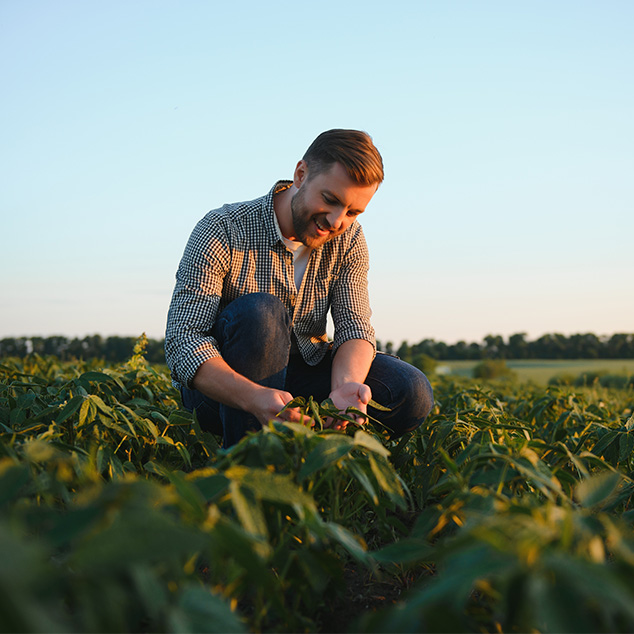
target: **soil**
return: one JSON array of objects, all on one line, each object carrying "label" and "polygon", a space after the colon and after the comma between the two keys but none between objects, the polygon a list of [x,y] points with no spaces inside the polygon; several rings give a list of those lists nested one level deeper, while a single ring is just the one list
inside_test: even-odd
[{"label": "soil", "polygon": [[340,599],[332,604],[332,609],[328,611],[322,610],[318,618],[318,632],[327,633],[337,633],[354,632],[355,621],[368,612],[374,612],[390,606],[397,602],[413,582],[413,575],[406,573],[401,579],[383,572],[377,577],[364,567],[349,563],[344,573],[345,590]]}]

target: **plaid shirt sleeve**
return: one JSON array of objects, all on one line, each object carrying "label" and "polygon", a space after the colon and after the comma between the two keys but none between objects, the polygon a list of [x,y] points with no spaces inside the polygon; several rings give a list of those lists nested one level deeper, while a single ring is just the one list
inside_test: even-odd
[{"label": "plaid shirt sleeve", "polygon": [[165,343],[166,359],[175,383],[189,387],[198,367],[207,360],[221,356],[217,341],[211,335],[211,329],[217,317],[222,295],[223,281],[230,264],[230,253],[227,227],[220,216],[208,214],[196,226],[190,237],[176,275],[176,282],[168,315]]},{"label": "plaid shirt sleeve", "polygon": [[333,354],[343,342],[353,339],[361,339],[370,342],[376,350],[375,332],[370,321],[372,312],[370,306],[368,288],[369,255],[366,241],[361,226],[356,222],[351,229],[355,229],[349,247],[344,255],[339,273],[331,289],[331,313],[334,325],[334,331]]}]

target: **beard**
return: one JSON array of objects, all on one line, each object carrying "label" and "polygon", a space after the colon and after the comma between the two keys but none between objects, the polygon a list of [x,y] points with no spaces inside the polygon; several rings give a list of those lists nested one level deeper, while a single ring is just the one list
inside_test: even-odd
[{"label": "beard", "polygon": [[319,224],[325,228],[330,228],[325,214],[313,214],[306,205],[304,199],[303,190],[300,189],[291,200],[291,211],[295,238],[309,248],[316,248],[323,245],[341,232],[331,231],[330,235],[322,236],[316,234],[315,218],[318,218]]}]

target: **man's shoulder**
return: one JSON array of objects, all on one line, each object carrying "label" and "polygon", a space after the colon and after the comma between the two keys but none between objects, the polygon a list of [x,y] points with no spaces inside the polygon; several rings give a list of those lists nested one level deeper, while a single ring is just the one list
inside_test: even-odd
[{"label": "man's shoulder", "polygon": [[252,232],[252,228],[262,224],[262,219],[266,214],[266,195],[251,200],[224,204],[220,207],[208,211],[198,222],[194,230],[195,234],[208,237],[215,236],[220,239],[231,239],[230,235],[235,239],[247,235]]},{"label": "man's shoulder", "polygon": [[207,219],[212,222],[231,222],[235,223],[246,222],[254,218],[259,218],[264,217],[272,221],[273,209],[273,199],[275,194],[291,185],[290,181],[281,180],[276,182],[272,188],[266,193],[254,199],[239,202],[227,203],[218,208],[210,210],[203,218],[203,220]]},{"label": "man's shoulder", "polygon": [[261,214],[266,207],[266,195],[247,201],[227,203],[218,208],[208,211],[201,220],[210,223],[239,223],[255,215]]},{"label": "man's shoulder", "polygon": [[229,248],[259,249],[269,246],[274,243],[277,237],[273,216],[273,189],[269,193],[251,200],[224,204],[220,207],[209,211],[198,222],[193,233],[193,240],[199,243],[216,244],[224,244]]}]

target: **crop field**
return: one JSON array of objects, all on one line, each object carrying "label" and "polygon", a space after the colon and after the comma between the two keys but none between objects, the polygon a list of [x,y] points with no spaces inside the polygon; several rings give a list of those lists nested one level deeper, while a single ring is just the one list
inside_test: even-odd
[{"label": "crop field", "polygon": [[316,427],[275,422],[226,451],[180,405],[165,368],[146,363],[141,339],[132,358],[119,366],[35,356],[0,360],[0,632],[634,632],[634,390],[599,387],[543,386],[440,376],[434,380],[436,407],[422,428],[401,440],[390,440],[378,426],[349,427],[345,432],[322,430],[319,423],[329,404],[306,403]]},{"label": "crop field", "polygon": [[[546,386],[551,378],[562,376],[577,376],[583,373],[621,375],[634,375],[634,359],[572,359],[566,360],[510,359],[506,361],[507,367],[516,374],[519,381],[535,383],[537,385]],[[460,360],[440,361],[438,365],[439,372],[459,377],[471,377],[474,369],[480,361]]]}]

